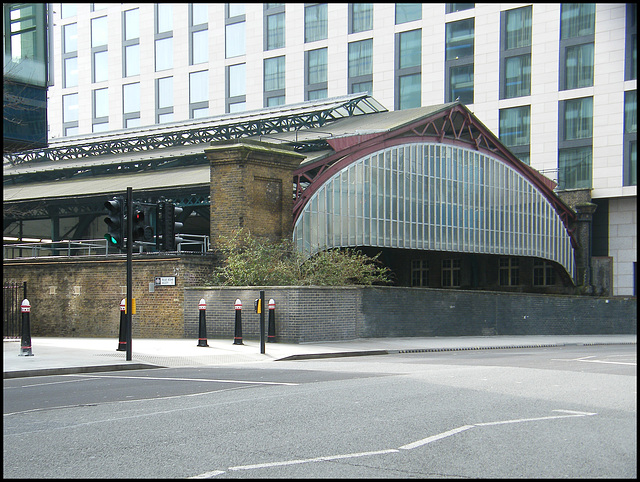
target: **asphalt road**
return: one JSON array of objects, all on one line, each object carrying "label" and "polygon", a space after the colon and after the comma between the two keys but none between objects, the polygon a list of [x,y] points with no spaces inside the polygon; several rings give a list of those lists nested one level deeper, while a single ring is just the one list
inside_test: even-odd
[{"label": "asphalt road", "polygon": [[401,354],[300,361],[254,363],[213,367],[160,369],[11,379],[4,380],[3,477],[8,478],[280,478],[423,478],[594,477],[637,478],[636,345],[611,345]]}]

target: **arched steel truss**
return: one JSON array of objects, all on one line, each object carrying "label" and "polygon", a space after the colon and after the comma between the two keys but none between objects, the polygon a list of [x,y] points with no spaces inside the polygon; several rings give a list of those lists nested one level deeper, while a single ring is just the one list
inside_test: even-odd
[{"label": "arched steel truss", "polygon": [[107,155],[119,154],[186,145],[209,143],[213,141],[264,135],[317,127],[344,117],[386,111],[385,108],[367,94],[355,94],[345,96],[267,109],[217,117],[188,123],[192,126],[179,129],[175,124],[160,127],[156,126],[128,130],[105,135],[92,136],[82,139],[67,141],[50,147],[20,152],[3,154],[4,162],[13,166],[35,161],[60,161]]},{"label": "arched steel truss", "polygon": [[555,183],[518,159],[462,104],[456,103],[439,111],[416,120],[400,128],[384,132],[336,139],[327,138],[327,142],[336,152],[320,160],[304,165],[294,172],[294,224],[315,192],[337,172],[366,155],[384,148],[403,143],[436,141],[440,143],[475,149],[500,159],[528,179],[545,197],[551,204],[562,221],[570,236],[574,249],[578,245],[574,235],[572,224],[575,219],[575,214],[554,192]]}]

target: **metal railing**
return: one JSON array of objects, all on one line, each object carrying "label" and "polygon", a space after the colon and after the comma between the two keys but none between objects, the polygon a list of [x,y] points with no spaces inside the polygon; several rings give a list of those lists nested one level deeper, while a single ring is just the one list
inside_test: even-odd
[{"label": "metal railing", "polygon": [[[106,256],[110,254],[121,254],[120,250],[109,245],[106,239],[90,239],[86,240],[68,240],[52,242],[30,242],[3,244],[3,259],[18,259],[52,257],[95,256]],[[206,253],[210,249],[209,236],[181,234],[182,242],[178,244],[176,252],[199,252]],[[155,251],[155,242],[148,243],[138,243],[134,245],[133,252],[138,253]]]}]

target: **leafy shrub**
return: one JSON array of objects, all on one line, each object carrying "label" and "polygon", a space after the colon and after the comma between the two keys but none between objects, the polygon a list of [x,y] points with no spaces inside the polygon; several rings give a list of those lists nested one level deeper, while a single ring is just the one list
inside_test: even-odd
[{"label": "leafy shrub", "polygon": [[220,238],[219,250],[222,256],[222,265],[216,269],[213,282],[218,285],[249,286],[307,286],[311,285],[332,286],[390,284],[390,271],[378,260],[379,254],[374,257],[369,257],[354,249],[332,249],[320,252],[309,258],[298,252],[292,242],[287,240],[275,243],[263,238],[254,237],[245,229],[236,230],[231,236]]}]

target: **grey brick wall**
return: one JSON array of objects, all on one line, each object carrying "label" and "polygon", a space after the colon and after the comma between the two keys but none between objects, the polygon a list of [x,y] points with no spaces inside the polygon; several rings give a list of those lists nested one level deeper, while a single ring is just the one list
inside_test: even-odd
[{"label": "grey brick wall", "polygon": [[[271,297],[276,303],[276,340],[296,343],[351,339],[365,337],[531,335],[576,334],[637,334],[637,304],[635,298],[601,298],[581,296],[547,295],[391,287],[264,287],[266,304]],[[201,297],[207,301],[207,337],[233,339],[235,323],[234,301],[238,298],[243,302],[242,319],[243,338],[259,340],[259,315],[254,312],[254,299],[259,297],[260,288],[239,288],[235,287],[201,288],[185,288],[185,338],[197,338],[199,316],[197,306]]]}]

